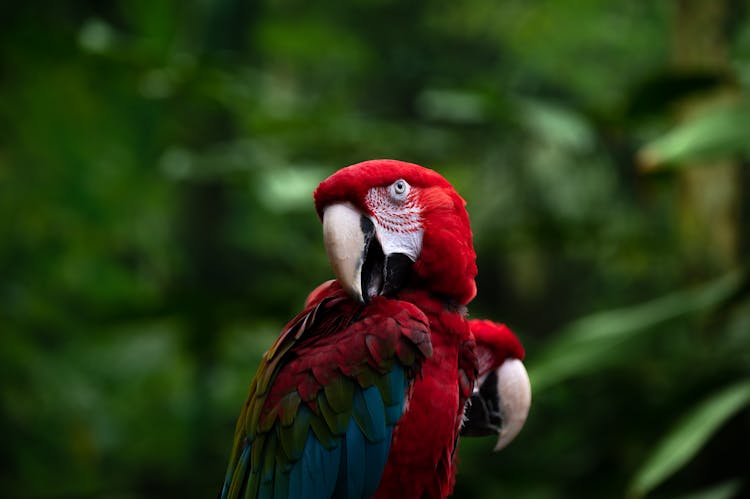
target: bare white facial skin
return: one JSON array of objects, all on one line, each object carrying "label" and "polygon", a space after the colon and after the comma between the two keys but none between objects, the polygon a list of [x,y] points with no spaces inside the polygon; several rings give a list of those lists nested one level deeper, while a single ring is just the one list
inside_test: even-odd
[{"label": "bare white facial skin", "polygon": [[372,212],[377,238],[385,254],[401,253],[407,256],[412,262],[416,261],[422,249],[423,232],[421,217],[421,209],[418,203],[417,192],[404,179],[400,179],[386,187],[378,187],[370,189],[367,194],[365,202]]}]

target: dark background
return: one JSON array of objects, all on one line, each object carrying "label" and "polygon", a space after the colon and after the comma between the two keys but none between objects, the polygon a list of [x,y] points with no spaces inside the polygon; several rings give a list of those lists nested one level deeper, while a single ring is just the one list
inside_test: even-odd
[{"label": "dark background", "polygon": [[350,0],[182,1],[125,0],[109,2],[49,1],[0,3],[0,496],[14,498],[214,497],[222,482],[235,421],[260,356],[313,287],[330,276],[310,195],[316,184],[341,166],[381,156],[416,162],[441,171],[468,201],[480,270],[472,315],[507,322],[524,342],[535,396],[527,426],[510,448],[493,455],[491,438],[462,442],[457,498],[590,498],[631,497],[723,499],[750,495],[750,283],[748,276],[750,117],[750,3],[746,1],[549,0],[449,1]]}]

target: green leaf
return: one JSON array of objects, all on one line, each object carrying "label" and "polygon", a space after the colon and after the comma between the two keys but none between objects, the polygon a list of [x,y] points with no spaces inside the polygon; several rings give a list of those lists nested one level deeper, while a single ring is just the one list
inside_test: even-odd
[{"label": "green leaf", "polygon": [[742,485],[742,481],[739,479],[732,479],[710,487],[709,488],[685,495],[679,496],[679,499],[731,499],[736,497]]},{"label": "green leaf", "polygon": [[630,486],[630,497],[642,497],[661,483],[694,457],[706,442],[724,422],[750,402],[750,378],[727,388],[702,402],[691,410],[659,443],[641,468],[636,474]]},{"label": "green leaf", "polygon": [[537,99],[519,99],[519,114],[525,127],[535,135],[549,143],[577,151],[585,151],[593,148],[596,141],[594,131],[591,126],[582,115],[574,110],[550,102]]},{"label": "green leaf", "polygon": [[552,343],[529,363],[528,370],[535,392],[542,390],[569,378],[587,373],[614,362],[622,351],[618,348],[623,342],[663,322],[684,315],[701,311],[720,303],[730,296],[742,281],[742,272],[733,272],[696,289],[680,291],[635,306],[596,313],[575,321],[563,330]]},{"label": "green leaf", "polygon": [[746,103],[734,104],[715,107],[684,122],[642,148],[639,154],[639,160],[644,169],[650,170],[665,166],[683,166],[691,162],[724,159],[739,155],[750,155],[750,106]]}]

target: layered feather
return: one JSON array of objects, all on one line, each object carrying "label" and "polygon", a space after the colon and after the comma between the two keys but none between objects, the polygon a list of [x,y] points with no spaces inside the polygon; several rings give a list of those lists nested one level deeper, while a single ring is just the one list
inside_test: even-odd
[{"label": "layered feather", "polygon": [[427,317],[411,303],[377,297],[364,307],[348,299],[336,283],[318,293],[305,311],[290,322],[263,358],[238,421],[232,454],[221,498],[366,497],[372,495],[377,487],[388,456],[394,426],[401,416],[408,398],[410,385],[419,371],[421,362],[432,353]]}]

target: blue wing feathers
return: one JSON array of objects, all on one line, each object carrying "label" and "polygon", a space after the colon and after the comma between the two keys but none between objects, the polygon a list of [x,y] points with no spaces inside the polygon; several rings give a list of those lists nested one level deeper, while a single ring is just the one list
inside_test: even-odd
[{"label": "blue wing feathers", "polygon": [[388,392],[383,398],[386,402],[390,399],[393,403],[392,405],[403,405],[405,398],[405,391],[407,384],[405,372],[403,368],[399,366],[396,366],[389,372],[388,377],[389,379],[386,385]]},{"label": "blue wing feathers", "polygon": [[304,481],[302,471],[302,465],[301,467],[298,461],[291,469],[289,474],[288,485],[288,498],[290,499],[303,498],[303,483]]},{"label": "blue wing feathers", "polygon": [[355,390],[353,401],[352,414],[359,427],[370,442],[376,443],[382,441],[385,437],[386,422],[385,415],[385,408],[379,392],[377,388],[373,386],[363,390]]},{"label": "blue wing feathers", "polygon": [[[406,377],[404,369],[400,367],[395,367],[388,375],[387,392],[383,397],[385,404],[385,411],[386,425],[393,425],[399,420],[403,413],[406,399],[406,392],[408,385],[408,381]],[[388,401],[392,401],[389,405]]]},{"label": "blue wing feathers", "polygon": [[[355,394],[355,398],[353,410],[354,419],[358,424],[357,430],[362,430],[366,439],[366,445],[365,461],[359,465],[359,469],[363,471],[363,492],[359,497],[370,497],[376,490],[386,463],[390,447],[393,425],[386,422],[386,409],[377,387],[373,386]],[[366,420],[369,424],[362,425],[360,420]],[[398,366],[394,369],[402,370]]]},{"label": "blue wing feathers", "polygon": [[[274,498],[358,498],[371,496],[377,488],[387,460],[394,425],[403,410],[404,400],[407,383],[403,370],[400,366],[394,366],[394,372],[388,377],[389,384],[396,383],[391,395],[400,394],[398,403],[386,408],[379,390],[375,385],[365,389],[357,387],[354,391],[351,413],[346,429],[340,437],[334,438],[334,446],[330,449],[320,442],[308,424],[303,424],[308,431],[301,457],[291,467],[288,472],[281,470],[277,463],[275,480],[277,484],[274,493]],[[303,405],[297,415],[303,419],[314,417],[311,411]],[[389,418],[389,413],[393,413],[397,417]]]},{"label": "blue wing feathers", "polygon": [[329,450],[325,447],[315,438],[314,433],[309,433],[302,458],[293,467],[302,466],[301,478],[302,482],[299,487],[302,491],[304,497],[312,499],[326,499],[330,498],[335,488],[341,452],[341,444]]},{"label": "blue wing feathers", "polygon": [[371,444],[368,448],[364,469],[369,471],[364,473],[364,493],[362,497],[369,497],[373,495],[378,488],[383,471],[384,471],[390,448],[393,426],[387,428],[385,438],[380,442],[376,444]]},{"label": "blue wing feathers", "polygon": [[365,466],[367,452],[365,438],[362,432],[352,417],[346,435],[346,460],[342,459],[346,469],[339,476],[339,480],[346,483],[346,498],[363,497],[364,487],[364,476],[368,471]]},{"label": "blue wing feathers", "polygon": [[388,424],[395,424],[400,418],[403,413],[404,408],[403,404],[398,405],[394,405],[385,407],[386,413],[386,420]]}]

